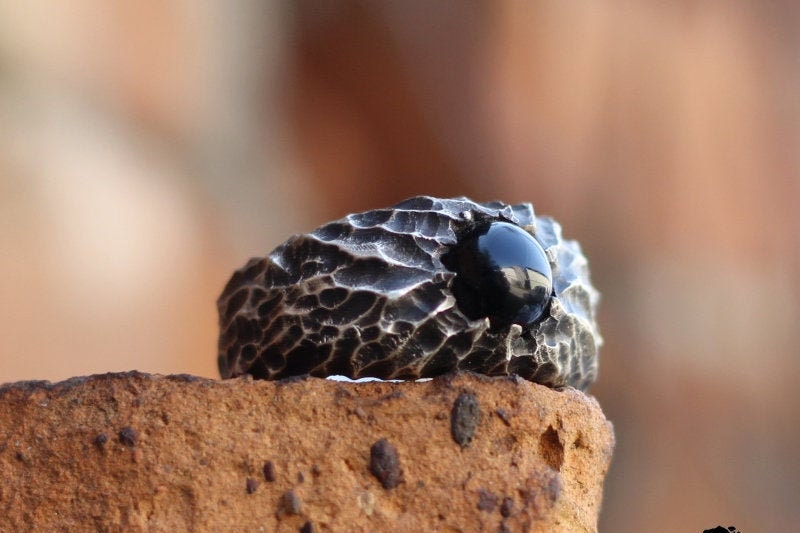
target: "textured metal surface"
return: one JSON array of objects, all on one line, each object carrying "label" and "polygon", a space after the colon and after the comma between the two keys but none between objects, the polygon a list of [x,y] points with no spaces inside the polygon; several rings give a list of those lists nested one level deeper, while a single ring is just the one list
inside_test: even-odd
[{"label": "textured metal surface", "polygon": [[[294,235],[265,258],[254,258],[234,274],[217,302],[220,316],[219,367],[223,378],[249,373],[256,378],[274,379],[307,374],[318,376],[342,375],[352,378],[412,379],[431,377],[454,370],[468,370],[489,375],[516,374],[532,381],[554,387],[570,385],[583,390],[596,378],[598,349],[601,342],[594,317],[599,295],[589,281],[588,265],[577,242],[562,239],[560,225],[548,217],[535,217],[531,204],[475,203],[465,198],[445,199],[418,196],[391,207],[348,216],[303,235]],[[498,330],[491,329],[488,319],[469,320],[460,310],[450,288],[456,274],[446,269],[440,259],[476,223],[491,220],[513,222],[535,236],[544,248],[552,268],[554,293],[544,317],[528,328],[513,324]]]}]

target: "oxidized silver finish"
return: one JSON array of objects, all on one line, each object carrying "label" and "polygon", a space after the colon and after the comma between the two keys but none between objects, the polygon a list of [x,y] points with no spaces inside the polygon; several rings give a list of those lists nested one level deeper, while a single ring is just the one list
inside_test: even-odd
[{"label": "oxidized silver finish", "polygon": [[[275,379],[308,374],[315,376],[343,375],[352,378],[413,379],[431,377],[455,370],[467,370],[490,375],[516,375],[552,387],[571,386],[584,390],[596,379],[598,349],[602,342],[594,317],[599,296],[589,280],[588,264],[577,242],[562,239],[560,225],[548,217],[535,217],[531,204],[475,203],[466,198],[444,199],[418,196],[391,207],[348,216],[303,235],[294,235],[265,258],[254,258],[234,274],[217,302],[220,315],[219,366],[223,379],[248,373],[256,378]],[[554,293],[543,317],[527,329],[515,324],[491,331],[489,319],[471,320],[461,312],[450,289],[455,273],[442,266],[441,257],[470,229],[483,220],[513,222],[532,234],[542,245],[552,268]]]}]

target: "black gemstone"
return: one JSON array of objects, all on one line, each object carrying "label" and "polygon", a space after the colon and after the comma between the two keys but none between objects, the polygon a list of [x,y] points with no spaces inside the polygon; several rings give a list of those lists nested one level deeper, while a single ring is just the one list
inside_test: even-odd
[{"label": "black gemstone", "polygon": [[552,293],[552,272],[543,248],[533,236],[518,226],[505,222],[492,222],[481,224],[464,236],[442,259],[446,267],[457,274],[454,279],[452,289],[460,310],[471,319],[490,318],[493,328],[503,327],[513,323],[525,326],[532,324],[544,314]]}]

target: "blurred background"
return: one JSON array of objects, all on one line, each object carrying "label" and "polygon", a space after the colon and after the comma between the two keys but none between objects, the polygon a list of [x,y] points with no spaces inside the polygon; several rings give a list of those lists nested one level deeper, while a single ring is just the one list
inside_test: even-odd
[{"label": "blurred background", "polygon": [[136,0],[0,0],[0,382],[129,370],[216,376],[216,298],[233,270],[288,237],[350,212],[385,206],[413,195],[469,196],[476,200],[533,201],[538,213],[555,216],[586,251],[603,298],[600,317],[605,338],[600,379],[592,390],[615,425],[618,443],[606,486],[601,532],[668,531],[694,533],[720,524],[738,526],[743,533],[794,530],[800,522],[800,402],[797,397],[800,287],[800,6],[788,0],[754,3],[741,0],[655,2],[643,1],[270,1],[211,2]]}]

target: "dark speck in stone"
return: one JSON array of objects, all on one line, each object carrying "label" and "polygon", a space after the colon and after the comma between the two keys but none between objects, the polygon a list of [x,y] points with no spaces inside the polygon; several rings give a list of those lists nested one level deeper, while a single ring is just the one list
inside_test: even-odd
[{"label": "dark speck in stone", "polygon": [[274,482],[276,479],[276,473],[273,461],[265,461],[263,468],[263,474],[266,481],[270,482]]},{"label": "dark speck in stone", "polygon": [[119,442],[126,446],[131,447],[136,446],[139,437],[138,433],[133,427],[127,426],[121,429],[118,434]]},{"label": "dark speck in stone", "polygon": [[370,459],[369,470],[381,483],[384,489],[392,489],[399,485],[403,480],[403,474],[396,448],[384,438],[374,442],[370,450]]},{"label": "dark speck in stone", "polygon": [[477,397],[472,392],[464,392],[458,396],[453,406],[451,413],[451,433],[454,441],[463,448],[469,445],[473,438],[479,423],[480,413]]},{"label": "dark speck in stone", "polygon": [[94,443],[97,447],[102,449],[108,441],[109,439],[108,435],[104,432],[100,432],[96,437],[95,436]]}]

